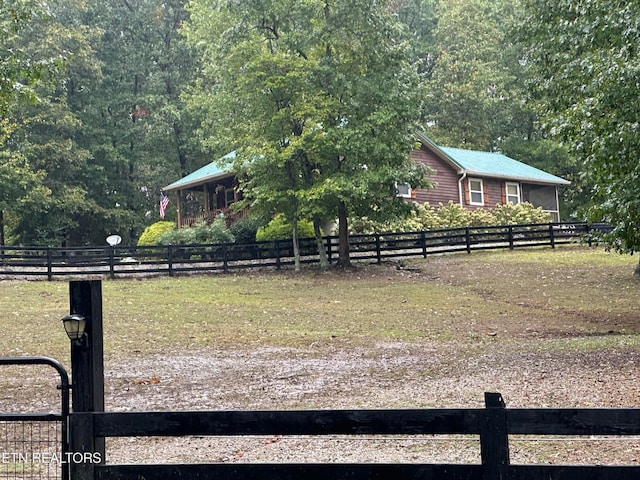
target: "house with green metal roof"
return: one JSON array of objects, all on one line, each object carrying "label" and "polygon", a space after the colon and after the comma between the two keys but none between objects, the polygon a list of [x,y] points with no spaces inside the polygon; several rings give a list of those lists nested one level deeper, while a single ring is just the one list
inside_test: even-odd
[{"label": "house with green metal roof", "polygon": [[[415,133],[421,147],[410,153],[414,161],[426,165],[434,172],[431,177],[435,185],[433,189],[412,189],[410,185],[398,185],[398,194],[407,200],[436,207],[440,204],[457,203],[467,209],[492,208],[499,204],[528,202],[550,213],[554,221],[560,221],[558,188],[570,182],[499,153],[485,152],[438,146],[423,133]],[[236,212],[230,206],[240,199],[242,195],[232,168],[235,152],[231,152],[223,157],[164,187],[163,191],[176,199],[178,227],[188,226],[202,220],[210,220],[221,215],[231,222],[246,215],[246,211]],[[185,202],[188,197],[191,201]]]},{"label": "house with green metal roof", "polygon": [[571,183],[566,180],[499,153],[486,152],[438,146],[428,137],[422,133],[416,133],[420,147],[411,153],[413,159],[434,171],[431,177],[436,187],[428,190],[412,190],[409,185],[398,189],[401,195],[418,203],[428,203],[433,206],[455,202],[467,209],[492,208],[499,204],[528,202],[548,212],[554,221],[560,221],[558,188]]},{"label": "house with green metal roof", "polygon": [[236,156],[235,151],[230,153],[204,166],[163,188],[163,192],[176,200],[178,229],[184,226],[192,226],[200,221],[209,221],[221,215],[230,223],[247,215],[245,211],[234,211],[230,206],[241,199],[242,195],[232,168],[232,163]]}]

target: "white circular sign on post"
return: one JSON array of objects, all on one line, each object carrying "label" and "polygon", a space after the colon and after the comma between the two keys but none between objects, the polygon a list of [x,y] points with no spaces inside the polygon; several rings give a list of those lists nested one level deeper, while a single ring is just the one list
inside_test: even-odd
[{"label": "white circular sign on post", "polygon": [[106,242],[112,247],[117,245],[121,243],[122,239],[119,235],[111,235],[106,238]]}]

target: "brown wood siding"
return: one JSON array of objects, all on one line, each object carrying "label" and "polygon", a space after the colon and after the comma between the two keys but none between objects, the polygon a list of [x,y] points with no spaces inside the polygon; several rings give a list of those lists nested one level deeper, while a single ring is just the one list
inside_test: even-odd
[{"label": "brown wood siding", "polygon": [[483,183],[485,195],[485,208],[493,208],[497,205],[503,203],[502,198],[503,198],[504,180],[488,178],[483,178]]},{"label": "brown wood siding", "polygon": [[435,187],[431,189],[416,189],[415,194],[415,201],[420,204],[428,203],[432,206],[437,207],[439,203],[446,204],[450,201],[458,204],[460,200],[459,196],[458,183],[459,176],[456,171],[449,165],[423,146],[419,150],[415,150],[411,153],[411,157],[418,163],[425,165],[435,171],[429,178],[434,182]]}]

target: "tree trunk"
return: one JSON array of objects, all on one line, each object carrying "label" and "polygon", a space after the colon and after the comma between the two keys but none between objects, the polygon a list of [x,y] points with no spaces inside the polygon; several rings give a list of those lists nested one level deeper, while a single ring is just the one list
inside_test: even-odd
[{"label": "tree trunk", "polygon": [[640,261],[639,263],[636,267],[634,271],[634,276],[636,276],[640,277]]},{"label": "tree trunk", "polygon": [[345,203],[341,201],[338,207],[339,237],[339,255],[338,266],[342,268],[351,268],[350,256],[349,239],[347,214],[348,214],[347,208]]},{"label": "tree trunk", "polygon": [[324,243],[322,238],[322,234],[320,226],[320,222],[318,219],[314,219],[313,223],[314,229],[314,233],[318,250],[320,265],[320,270],[327,270],[329,266],[328,260]]},{"label": "tree trunk", "polygon": [[4,210],[0,209],[0,246],[4,246],[5,244],[5,239],[4,220],[4,216],[3,211]]}]

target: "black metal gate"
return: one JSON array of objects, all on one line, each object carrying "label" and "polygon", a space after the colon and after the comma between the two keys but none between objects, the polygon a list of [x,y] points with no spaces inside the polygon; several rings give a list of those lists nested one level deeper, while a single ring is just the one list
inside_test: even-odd
[{"label": "black metal gate", "polygon": [[[53,367],[60,376],[60,383],[57,387],[60,393],[60,411],[55,413],[0,413],[0,480],[9,479],[21,480],[34,479],[69,479],[68,436],[67,430],[69,409],[69,377],[63,366],[55,360],[47,357],[0,357],[0,366],[43,365]],[[26,400],[3,396],[3,400],[12,402],[19,405],[28,404],[31,399]],[[2,376],[0,376],[0,392],[4,393],[8,390]]]}]

